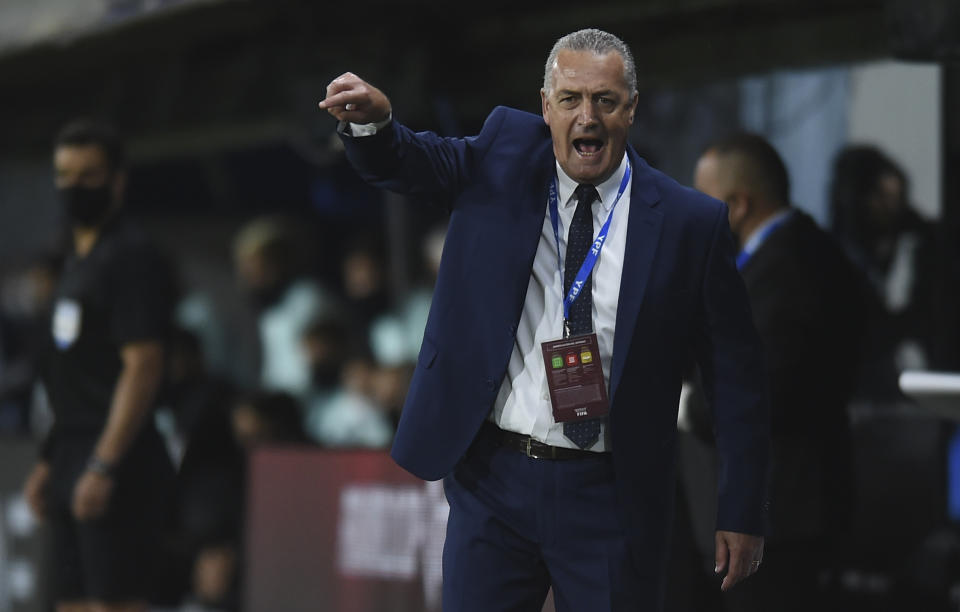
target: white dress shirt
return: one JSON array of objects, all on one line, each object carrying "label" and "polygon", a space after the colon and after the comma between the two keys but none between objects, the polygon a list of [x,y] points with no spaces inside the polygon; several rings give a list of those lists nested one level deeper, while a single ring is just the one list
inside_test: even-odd
[{"label": "white dress shirt", "polygon": [[[562,263],[557,262],[557,248],[548,207],[545,216],[512,354],[490,418],[500,428],[526,435],[550,445],[577,448],[563,433],[563,424],[554,422],[540,343],[563,338],[563,290]],[[601,362],[608,391],[617,310],[625,248],[631,189],[628,185],[614,211],[609,233],[593,272],[592,283],[592,318],[594,331],[597,335]],[[574,194],[577,183],[565,174],[557,163],[560,254],[565,258],[567,234],[576,208]],[[625,154],[619,167],[609,179],[596,186],[601,199],[592,205],[594,237],[605,222],[616,197],[627,163]],[[588,450],[601,452],[611,450],[607,420],[603,420],[599,441]]]},{"label": "white dress shirt", "polygon": [[[557,262],[557,248],[549,212],[547,207],[514,345],[508,367],[489,419],[502,429],[530,436],[539,441],[555,446],[577,448],[563,433],[563,424],[554,421],[541,348],[541,343],[563,338],[563,264]],[[592,283],[592,318],[594,331],[597,335],[601,362],[608,393],[616,319],[625,249],[632,182],[627,186],[614,211],[609,232],[593,272]],[[565,173],[557,162],[560,255],[565,258],[567,233],[576,208],[574,192],[578,184]],[[596,187],[601,199],[592,205],[594,238],[605,222],[616,197],[627,166],[627,157],[625,153],[621,164],[611,177]],[[390,122],[390,118],[382,122],[362,125],[342,122],[338,125],[338,131],[361,137],[373,135]],[[603,452],[612,450],[607,422],[604,418],[598,442],[587,450]]]}]

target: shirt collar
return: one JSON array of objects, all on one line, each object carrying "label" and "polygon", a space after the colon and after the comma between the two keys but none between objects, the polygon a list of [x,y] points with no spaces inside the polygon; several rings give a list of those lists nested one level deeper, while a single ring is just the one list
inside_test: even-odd
[{"label": "shirt collar", "polygon": [[[609,211],[615,200],[627,166],[627,155],[625,151],[619,167],[608,179],[596,187],[599,194],[601,204],[605,210]],[[578,183],[566,174],[557,161],[556,166],[558,181],[558,200],[564,208],[575,204],[573,195]]]},{"label": "shirt collar", "polygon": [[774,214],[766,219],[763,223],[752,232],[744,244],[742,251],[749,254],[754,253],[761,245],[766,237],[766,232],[768,228],[783,219],[793,211],[788,207],[783,210]]}]

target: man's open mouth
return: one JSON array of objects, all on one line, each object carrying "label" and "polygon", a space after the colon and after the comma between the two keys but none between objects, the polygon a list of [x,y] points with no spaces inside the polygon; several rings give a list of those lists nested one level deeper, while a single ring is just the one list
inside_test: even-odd
[{"label": "man's open mouth", "polygon": [[597,139],[575,139],[573,142],[574,147],[581,156],[588,157],[598,154],[602,149],[604,145],[604,141]]}]

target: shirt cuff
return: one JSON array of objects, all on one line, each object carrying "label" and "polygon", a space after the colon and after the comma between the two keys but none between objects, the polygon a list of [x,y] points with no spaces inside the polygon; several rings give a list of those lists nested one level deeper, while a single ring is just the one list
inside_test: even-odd
[{"label": "shirt cuff", "polygon": [[337,129],[338,133],[354,137],[364,137],[374,135],[384,128],[392,122],[392,111],[387,118],[381,121],[372,123],[364,124],[349,123],[344,121],[339,121]]}]

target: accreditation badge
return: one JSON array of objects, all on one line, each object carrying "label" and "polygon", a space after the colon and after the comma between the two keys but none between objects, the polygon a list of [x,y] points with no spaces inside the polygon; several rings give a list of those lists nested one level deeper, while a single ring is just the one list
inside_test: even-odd
[{"label": "accreditation badge", "polygon": [[597,335],[593,333],[588,335],[577,336],[565,339],[545,342],[541,344],[546,372],[546,376],[555,422],[566,422],[593,419],[605,416],[609,413],[609,405],[604,377],[599,355]]},{"label": "accreditation badge", "polygon": [[66,350],[73,344],[80,335],[82,316],[82,309],[79,301],[68,299],[59,299],[55,305],[52,322],[52,333],[56,346],[61,350]]}]

